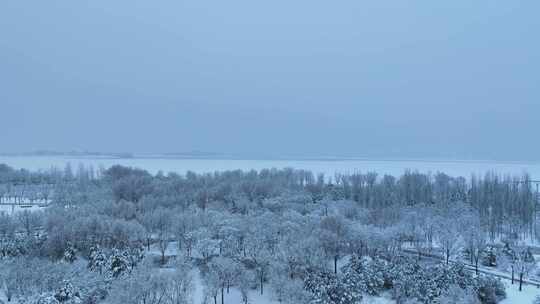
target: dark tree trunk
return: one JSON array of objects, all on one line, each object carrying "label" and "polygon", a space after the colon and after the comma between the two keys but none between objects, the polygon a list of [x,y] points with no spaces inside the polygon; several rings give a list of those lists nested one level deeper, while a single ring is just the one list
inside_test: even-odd
[{"label": "dark tree trunk", "polygon": [[224,304],[224,289],[222,286],[221,291],[221,304]]},{"label": "dark tree trunk", "polygon": [[261,295],[263,295],[263,287],[264,275],[261,274],[260,279],[260,287]]},{"label": "dark tree trunk", "polygon": [[520,272],[519,279],[519,291],[522,291],[523,277],[523,272]]},{"label": "dark tree trunk", "polygon": [[514,266],[512,266],[511,269],[511,283],[513,286],[514,282]]},{"label": "dark tree trunk", "polygon": [[337,265],[338,257],[336,254],[334,257],[334,273],[337,274]]}]

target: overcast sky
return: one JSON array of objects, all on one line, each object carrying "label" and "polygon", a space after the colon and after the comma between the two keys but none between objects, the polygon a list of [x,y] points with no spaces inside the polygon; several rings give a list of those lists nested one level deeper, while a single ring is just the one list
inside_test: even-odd
[{"label": "overcast sky", "polygon": [[350,156],[502,159],[521,160],[540,159],[540,1],[495,1],[297,0],[190,0],[138,1],[134,0],[48,1],[1,0],[0,8],[0,151],[9,152],[41,149],[151,152],[204,151],[274,155],[343,155]]}]

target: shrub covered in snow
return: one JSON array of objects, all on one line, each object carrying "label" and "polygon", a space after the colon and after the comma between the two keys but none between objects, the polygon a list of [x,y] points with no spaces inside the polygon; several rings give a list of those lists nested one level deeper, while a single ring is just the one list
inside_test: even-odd
[{"label": "shrub covered in snow", "polygon": [[361,258],[356,255],[350,257],[349,262],[342,267],[341,271],[343,274],[343,282],[352,289],[352,291],[362,294],[366,293],[370,295],[377,295],[382,291],[385,282],[383,272],[383,270],[386,264],[382,259],[373,259]]},{"label": "shrub covered in snow", "polygon": [[124,273],[128,271],[129,269],[130,264],[128,256],[125,252],[120,252],[119,250],[115,249],[114,249],[110,257],[109,258],[108,266],[108,270],[112,277],[116,278],[120,276]]},{"label": "shrub covered in snow", "polygon": [[497,303],[506,298],[506,293],[505,288],[502,282],[498,279],[488,276],[481,276],[475,279],[474,287],[481,302],[485,304],[492,304]]},{"label": "shrub covered in snow", "polygon": [[451,285],[447,290],[443,291],[439,300],[439,304],[480,304],[480,302],[475,291],[470,288],[463,288],[457,285]]},{"label": "shrub covered in snow", "polygon": [[[489,277],[482,277],[474,278],[470,272],[465,269],[464,265],[458,263],[450,265],[439,264],[434,266],[426,266],[419,264],[416,260],[406,257],[399,257],[384,264],[373,262],[361,263],[357,269],[362,269],[365,274],[378,272],[382,273],[386,287],[392,289],[392,293],[395,299],[399,301],[414,299],[422,303],[433,303],[439,301],[444,298],[448,299],[449,295],[445,294],[450,288],[459,289],[465,294],[475,294],[477,299],[484,303],[496,303],[505,298],[504,287],[500,281]],[[353,265],[358,264],[359,262],[351,258],[351,262],[347,265],[345,269],[349,269]],[[366,279],[361,275],[357,275],[357,280],[354,288],[358,288],[358,282]],[[369,288],[363,291],[368,292]],[[379,288],[383,287],[379,284]]]},{"label": "shrub covered in snow", "polygon": [[64,252],[62,260],[69,263],[73,263],[77,258],[77,251],[73,244],[69,243],[68,244],[68,245]]},{"label": "shrub covered in snow", "polygon": [[103,251],[101,249],[99,245],[98,245],[91,247],[90,252],[88,259],[88,263],[87,267],[92,271],[98,272],[101,274],[105,268],[107,263],[107,258]]},{"label": "shrub covered in snow", "polygon": [[81,303],[80,294],[69,280],[63,280],[62,284],[58,290],[54,293],[54,297],[58,302],[63,303],[67,303],[72,304]]},{"label": "shrub covered in snow", "polygon": [[355,290],[354,282],[346,281],[332,273],[325,272],[320,270],[314,270],[309,272],[308,276],[304,279],[304,286],[307,291],[311,293],[311,297],[310,304],[353,304],[359,302],[362,298],[361,293]]}]

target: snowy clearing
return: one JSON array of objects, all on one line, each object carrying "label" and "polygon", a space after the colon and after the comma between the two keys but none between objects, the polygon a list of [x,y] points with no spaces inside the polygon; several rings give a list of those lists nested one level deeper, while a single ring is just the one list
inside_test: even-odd
[{"label": "snowy clearing", "polygon": [[540,289],[536,287],[527,285],[523,286],[523,290],[520,292],[518,289],[518,284],[510,284],[509,282],[505,282],[507,298],[500,303],[503,304],[528,304],[532,303],[537,296],[540,296]]}]

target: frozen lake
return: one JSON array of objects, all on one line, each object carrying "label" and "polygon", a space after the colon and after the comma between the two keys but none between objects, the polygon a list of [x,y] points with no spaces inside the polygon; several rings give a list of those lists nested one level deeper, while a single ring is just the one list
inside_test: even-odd
[{"label": "frozen lake", "polygon": [[188,171],[200,173],[238,169],[247,170],[254,169],[258,170],[266,168],[282,168],[289,167],[310,170],[315,173],[323,173],[332,176],[336,173],[348,173],[372,171],[381,174],[401,175],[406,169],[417,170],[421,172],[433,172],[441,171],[452,176],[461,176],[468,177],[472,174],[483,174],[489,171],[493,171],[503,174],[521,174],[527,171],[534,179],[540,179],[540,162],[509,162],[487,161],[453,161],[431,160],[302,160],[249,160],[227,159],[183,159],[161,158],[129,158],[125,159],[113,158],[107,158],[40,156],[24,156],[20,157],[0,156],[0,163],[4,163],[15,168],[23,168],[31,170],[47,169],[53,167],[64,168],[69,162],[75,171],[79,164],[86,166],[92,166],[96,169],[102,167],[107,168],[116,164],[141,168],[153,173],[160,171],[183,174]]}]

